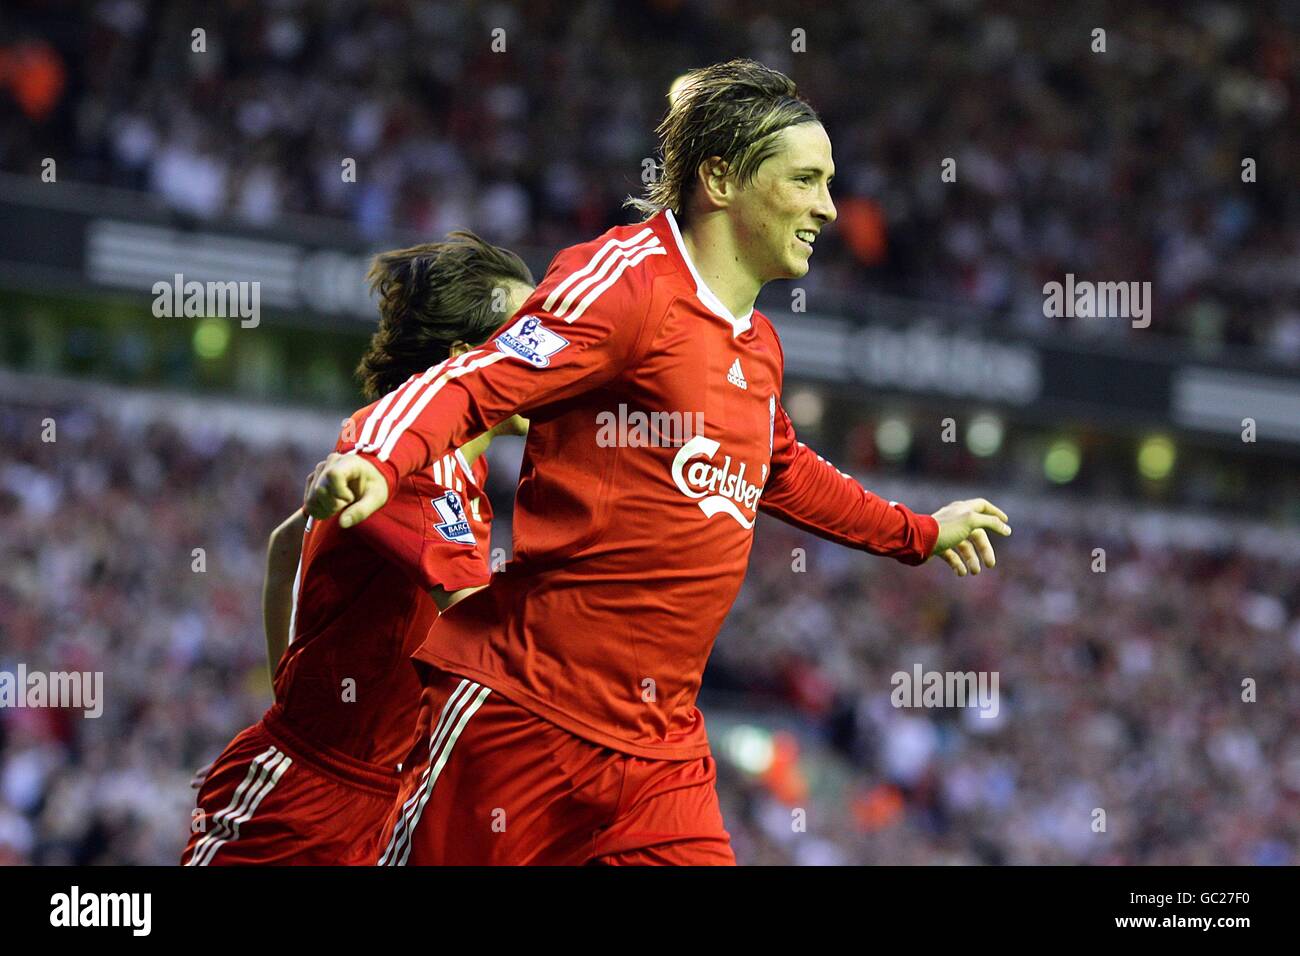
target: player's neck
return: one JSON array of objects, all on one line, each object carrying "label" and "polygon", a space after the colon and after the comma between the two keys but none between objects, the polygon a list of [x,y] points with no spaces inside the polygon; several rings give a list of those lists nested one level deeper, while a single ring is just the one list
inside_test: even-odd
[{"label": "player's neck", "polygon": [[744,266],[729,220],[720,213],[696,215],[682,231],[683,242],[699,277],[734,316],[745,316],[752,310],[763,281]]}]

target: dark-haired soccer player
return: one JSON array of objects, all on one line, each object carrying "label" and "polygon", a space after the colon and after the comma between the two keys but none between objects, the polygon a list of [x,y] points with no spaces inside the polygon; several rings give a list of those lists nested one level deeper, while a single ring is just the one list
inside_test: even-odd
[{"label": "dark-haired soccer player", "polygon": [[[1007,534],[1006,515],[984,499],[951,503],[930,517],[882,500],[799,442],[780,401],[784,357],[776,330],[753,306],[766,281],[804,276],[818,235],[837,215],[829,190],[834,171],[828,134],[788,77],[744,59],[694,71],[677,90],[660,128],[664,173],[637,205],[649,218],[560,252],[521,313],[485,346],[409,380],[397,394],[410,410],[389,432],[358,444],[355,455],[331,458],[307,497],[311,513],[357,527],[377,517],[404,477],[457,443],[520,411],[532,418],[516,501],[514,561],[489,584],[441,618],[415,656],[426,665],[420,736],[404,766],[402,795],[388,824],[382,863],[698,864],[735,862],[715,791],[715,768],[696,697],[711,646],[743,580],[759,510],[841,544],[916,565],[939,553],[962,575],[996,560],[985,529]],[[596,423],[620,407],[667,424],[702,416],[704,430],[680,441],[607,442]]]},{"label": "dark-haired soccer player", "polygon": [[[335,522],[313,522],[294,515],[277,529],[270,542],[264,606],[268,651],[274,673],[275,702],[258,724],[240,733],[207,772],[198,797],[202,830],[192,834],[182,859],[188,865],[255,863],[327,864],[375,862],[379,832],[398,792],[398,764],[408,751],[416,723],[421,684],[409,659],[438,613],[485,584],[489,578],[490,506],[483,490],[487,471],[483,452],[495,433],[523,434],[528,424],[513,416],[398,481],[386,512],[364,527],[345,531]],[[379,298],[380,324],[357,370],[367,396],[379,399],[346,420],[335,451],[347,454],[359,443],[383,439],[407,414],[407,402],[393,390],[414,373],[443,360],[454,366],[512,315],[534,286],[530,272],[519,258],[468,233],[453,233],[447,241],[384,253],[375,259],[367,279]]]}]

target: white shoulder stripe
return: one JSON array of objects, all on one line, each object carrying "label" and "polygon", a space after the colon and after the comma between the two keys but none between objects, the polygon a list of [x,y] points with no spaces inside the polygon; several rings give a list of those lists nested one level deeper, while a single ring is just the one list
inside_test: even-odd
[{"label": "white shoulder stripe", "polygon": [[360,445],[369,442],[376,426],[392,403],[396,395],[406,383],[384,396],[367,418],[357,444]]},{"label": "white shoulder stripe", "polygon": [[[608,284],[603,281],[612,269],[617,276],[625,269],[628,263],[644,250],[662,246],[656,236],[645,243],[627,250],[617,250],[606,258],[599,269],[587,276],[571,288],[563,300],[552,312],[557,317],[565,317],[575,300],[594,285],[601,283],[600,289],[608,288]],[[567,322],[572,322],[574,318],[566,318]]]},{"label": "white shoulder stripe", "polygon": [[578,320],[585,312],[588,307],[607,289],[613,284],[626,269],[637,264],[649,255],[666,255],[666,251],[656,239],[653,245],[649,245],[640,249],[633,254],[627,254],[608,278],[593,288],[570,315],[564,316],[565,323],[572,323]]},{"label": "white shoulder stripe", "polygon": [[647,239],[653,236],[653,230],[648,227],[628,239],[608,241],[583,268],[571,274],[555,288],[544,302],[543,307],[546,311],[553,311],[556,303],[561,295],[574,283],[580,281],[600,267],[602,260],[613,250],[625,250],[639,245]]},{"label": "white shoulder stripe", "polygon": [[[396,399],[381,417],[377,408],[368,421],[366,429],[355,447],[362,451],[370,451],[384,441],[393,424],[413,397],[419,392],[420,388],[448,364],[444,362],[427,370],[419,376],[414,376],[387,397]],[[380,421],[377,431],[369,434],[371,422]]]},{"label": "white shoulder stripe", "polygon": [[[433,381],[423,386],[418,398],[414,401],[404,417],[387,435],[378,451],[377,456],[382,461],[387,461],[400,437],[418,416],[446,382],[482,368],[508,357],[506,352],[498,350],[494,351],[460,367],[447,369]],[[368,452],[375,450],[373,445],[363,450]]]},{"label": "white shoulder stripe", "polygon": [[371,423],[380,419],[380,407],[375,411],[367,421],[367,426],[353,450],[371,453],[384,443],[394,424],[411,401],[427,383],[435,379],[437,375],[464,362],[467,358],[481,353],[481,350],[473,350],[453,359],[449,359],[430,368],[417,376],[413,375],[408,381],[386,397],[385,402],[401,393],[397,401],[382,418],[382,423],[376,432],[371,433],[369,427]]},{"label": "white shoulder stripe", "polygon": [[[454,358],[450,358],[417,375],[412,375],[403,385],[386,395],[368,419],[355,448],[368,451],[383,443],[387,434],[402,411],[423,384],[429,381],[441,371],[459,366],[474,354],[474,349]],[[375,422],[382,422],[376,434],[374,428]],[[396,397],[396,404],[389,408]],[[399,392],[401,397],[397,398]]]}]

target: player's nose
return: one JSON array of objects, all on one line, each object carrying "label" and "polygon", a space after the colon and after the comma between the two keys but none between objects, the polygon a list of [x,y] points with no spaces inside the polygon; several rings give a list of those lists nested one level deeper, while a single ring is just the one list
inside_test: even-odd
[{"label": "player's nose", "polygon": [[834,222],[838,215],[836,207],[829,193],[829,188],[823,185],[817,202],[812,211],[812,215],[825,225]]}]

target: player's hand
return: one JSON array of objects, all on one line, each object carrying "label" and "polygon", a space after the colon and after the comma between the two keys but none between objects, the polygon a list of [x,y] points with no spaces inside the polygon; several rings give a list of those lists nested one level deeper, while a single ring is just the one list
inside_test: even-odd
[{"label": "player's hand", "polygon": [[304,488],[302,513],[305,515],[308,513],[307,504],[311,497],[313,487],[326,467],[330,463],[328,458],[317,463],[312,473],[308,475]]},{"label": "player's hand", "polygon": [[996,557],[988,535],[990,530],[1003,536],[1009,536],[1011,531],[1006,514],[987,500],[981,498],[954,502],[932,514],[939,525],[939,533],[932,554],[940,555],[960,577],[981,572],[981,562],[992,569],[996,563]]},{"label": "player's hand", "polygon": [[360,523],[386,504],[389,495],[387,483],[378,469],[368,460],[356,455],[342,455],[331,453],[317,473],[304,502],[304,509],[312,517],[320,521],[341,512],[339,523],[343,529]]},{"label": "player's hand", "polygon": [[526,436],[529,429],[529,420],[519,415],[514,415],[495,426],[492,430],[493,436],[507,435],[512,436]]}]

